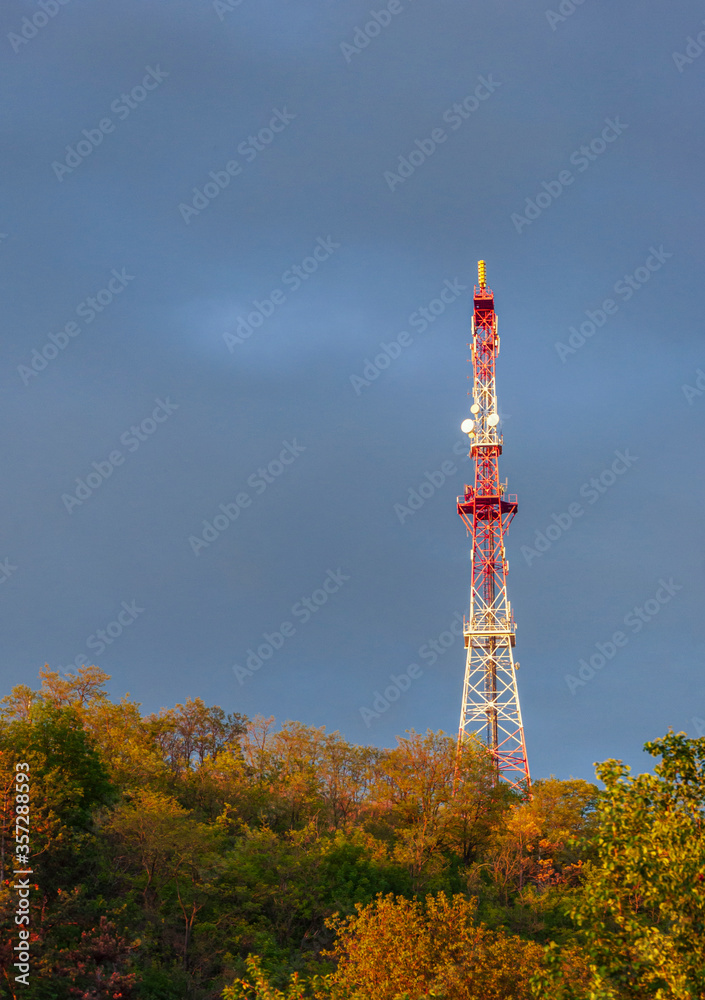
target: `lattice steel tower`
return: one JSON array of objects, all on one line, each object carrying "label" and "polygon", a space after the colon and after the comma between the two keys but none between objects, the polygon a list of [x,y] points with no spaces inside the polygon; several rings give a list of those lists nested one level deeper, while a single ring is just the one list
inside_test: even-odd
[{"label": "lattice steel tower", "polygon": [[487,287],[485,261],[478,263],[478,284],[474,290],[473,338],[472,345],[473,384],[471,416],[462,422],[461,429],[470,439],[470,455],[475,461],[475,484],[465,487],[464,495],[458,498],[458,511],[472,537],[472,579],[469,620],[464,621],[464,633],[467,655],[460,725],[460,742],[473,734],[487,745],[499,775],[515,787],[530,792],[530,779],[516,678],[518,664],[514,664],[515,626],[507,592],[506,579],[508,566],[505,554],[504,535],[517,509],[517,496],[505,492],[507,485],[499,482],[498,459],[502,452],[502,439],[495,387],[495,368],[500,346],[493,292]]}]

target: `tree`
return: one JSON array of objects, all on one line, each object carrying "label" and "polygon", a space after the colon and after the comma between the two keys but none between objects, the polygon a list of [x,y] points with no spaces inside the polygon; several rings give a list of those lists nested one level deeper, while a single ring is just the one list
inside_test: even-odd
[{"label": "tree", "polygon": [[95,666],[82,667],[75,673],[67,672],[64,677],[46,665],[39,673],[42,683],[40,690],[33,690],[27,685],[23,684],[13,687],[12,692],[1,700],[0,721],[30,721],[33,708],[42,704],[51,706],[58,709],[69,707],[74,708],[82,720],[87,706],[107,699],[105,685],[111,676]]},{"label": "tree", "polygon": [[[356,917],[343,921],[334,917],[330,922],[338,934],[332,954],[338,963],[335,971],[326,978],[325,989],[318,996],[329,995],[336,1000],[396,1000],[436,996],[445,1000],[528,1000],[532,996],[529,981],[543,966],[543,951],[538,945],[501,932],[493,932],[475,922],[476,901],[457,894],[450,899],[442,892],[419,901],[380,895],[367,907],[359,907]],[[583,970],[569,969],[567,963],[564,967],[572,982],[579,982]],[[559,994],[545,993],[546,1000]]]},{"label": "tree", "polygon": [[[73,707],[58,708],[41,700],[33,703],[27,716],[0,724],[0,772],[5,780],[15,773],[17,763],[29,766],[20,772],[29,776],[29,799],[30,833],[28,846],[16,842],[4,861],[9,870],[11,855],[15,855],[12,867],[32,868],[30,906],[32,914],[32,952],[41,963],[53,946],[49,933],[57,903],[67,886],[77,886],[97,872],[99,851],[93,828],[93,811],[112,802],[115,793],[97,749]],[[8,900],[6,905],[0,905],[0,923],[4,935],[15,937],[17,930]],[[3,809],[3,824],[7,838],[7,819],[12,820],[12,793]],[[0,960],[6,977],[14,959],[1,955]],[[50,997],[38,983],[33,997]],[[54,993],[57,998],[68,994]]]},{"label": "tree", "polygon": [[683,734],[671,733],[645,745],[646,752],[661,759],[653,774],[631,775],[629,767],[617,760],[609,760],[597,766],[597,776],[606,784],[597,804],[595,847],[597,857],[589,867],[583,891],[576,895],[571,913],[592,966],[592,997],[634,1000],[689,1000],[705,996],[705,738],[690,740]]},{"label": "tree", "polygon": [[233,746],[238,737],[245,732],[246,718],[239,714],[227,714],[218,706],[207,707],[201,698],[192,699],[188,698],[185,705],[177,704],[174,709],[162,709],[158,714],[149,716],[147,720],[154,738],[161,749],[164,759],[177,775],[190,770],[196,765],[203,764],[206,759],[212,760]]},{"label": "tree", "polygon": [[16,783],[16,773],[13,759],[6,753],[0,753],[0,892],[5,882],[6,876],[15,866],[12,861],[12,854],[14,839],[14,791]]},{"label": "tree", "polygon": [[508,907],[513,890],[521,893],[533,866],[532,854],[539,839],[540,827],[528,804],[515,806],[507,816],[502,830],[498,831],[496,847],[489,852],[484,866],[489,872],[504,905]]},{"label": "tree", "polygon": [[27,721],[30,716],[33,704],[39,700],[38,692],[33,691],[28,685],[23,684],[13,687],[11,694],[3,697],[0,703],[3,707],[0,711],[0,721],[9,722],[15,720]]},{"label": "tree", "polygon": [[32,857],[44,855],[45,876],[48,858],[55,857],[57,866],[61,867],[57,852],[64,848],[70,850],[75,838],[91,830],[92,810],[113,800],[115,794],[105,767],[93,740],[73,708],[57,708],[50,704],[40,702],[33,705],[29,718],[0,726],[0,750],[3,755],[3,771],[13,770],[16,762],[27,763],[32,786],[31,809],[33,820]]},{"label": "tree", "polygon": [[111,676],[96,666],[83,666],[75,673],[67,672],[63,678],[57,671],[51,671],[47,665],[38,673],[43,682],[38,695],[46,703],[51,704],[57,708],[72,706],[80,711],[93,702],[106,699],[105,685]]},{"label": "tree", "polygon": [[142,718],[139,704],[125,696],[117,704],[105,699],[95,700],[83,712],[84,728],[89,732],[100,752],[113,782],[124,791],[152,786],[166,788],[171,773],[153,734],[151,726]]},{"label": "tree", "polygon": [[119,998],[130,1000],[138,997],[137,986],[137,977],[132,960],[133,954],[139,945],[140,941],[130,941],[122,934],[118,932],[114,923],[101,915],[98,925],[82,932],[78,943],[61,951],[39,971],[51,978],[57,996],[66,988],[69,996],[82,1000],[113,1000]]},{"label": "tree", "polygon": [[375,748],[353,746],[337,732],[327,734],[324,727],[315,727],[296,722],[287,722],[278,730],[274,730],[274,719],[258,716],[248,723],[240,743],[250,785],[248,822],[261,820],[278,831],[304,828],[313,818],[320,829],[337,829],[346,827],[360,817],[367,805],[376,762],[384,755]]},{"label": "tree", "polygon": [[374,777],[376,766],[384,754],[378,748],[349,744],[337,731],[323,736],[319,749],[317,768],[319,791],[324,821],[328,828],[335,830],[348,828],[362,817]]},{"label": "tree", "polygon": [[271,985],[268,977],[263,969],[261,960],[259,956],[251,955],[245,960],[249,979],[236,979],[233,984],[225,988],[222,995],[224,1000],[305,1000],[306,992],[303,985],[299,980],[298,973],[294,972],[286,993]]},{"label": "tree", "polygon": [[458,853],[466,866],[474,863],[485,850],[493,837],[494,831],[501,827],[503,820],[512,804],[518,802],[518,795],[504,782],[498,781],[494,764],[485,746],[475,738],[464,740],[456,750],[456,770],[454,776],[454,793],[449,803],[444,820],[446,838],[453,850]]},{"label": "tree", "polygon": [[580,882],[583,860],[590,852],[589,839],[594,828],[594,809],[597,793],[597,787],[581,780],[559,781],[552,778],[534,783],[531,800],[513,802],[502,817],[495,815],[491,833],[479,867],[488,872],[503,906],[508,907],[517,900],[522,904],[531,904],[550,887],[576,885]]},{"label": "tree", "polygon": [[411,873],[415,892],[432,885],[449,865],[451,857],[460,853],[464,864],[470,862],[507,806],[510,793],[496,782],[489,756],[474,740],[463,744],[458,752],[457,740],[441,732],[429,731],[425,735],[410,730],[405,737],[397,737],[397,746],[380,757],[376,769],[376,779],[371,792],[371,811],[378,821],[392,831],[395,842],[394,855]]},{"label": "tree", "polygon": [[142,896],[145,908],[153,913],[170,909],[170,905],[180,913],[183,934],[181,950],[183,967],[188,965],[189,948],[197,915],[206,904],[212,893],[211,874],[218,867],[217,852],[221,840],[219,830],[193,821],[190,813],[169,796],[150,790],[142,790],[133,794],[130,800],[120,804],[105,821],[105,829],[113,841],[115,860],[123,874],[135,877],[135,883]]}]

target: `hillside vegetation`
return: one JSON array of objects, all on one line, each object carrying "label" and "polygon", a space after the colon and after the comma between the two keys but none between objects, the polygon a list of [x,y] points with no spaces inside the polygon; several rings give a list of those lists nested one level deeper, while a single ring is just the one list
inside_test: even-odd
[{"label": "hillside vegetation", "polygon": [[[647,998],[705,998],[705,742],[670,733],[644,748],[659,761],[653,774],[634,776],[617,760],[596,769],[605,790],[582,780],[537,780],[530,802],[495,782],[484,751],[472,742],[464,748],[455,793],[456,739],[441,732],[406,733],[392,750],[358,746],[323,728],[231,714],[198,698],[146,717],[128,697],[116,704],[104,693],[108,675],[91,666],[65,676],[44,669],[39,690],[16,686],[0,705],[0,995],[31,1000],[207,1000],[420,1000],[429,996],[446,1000],[643,1000]],[[31,867],[29,986],[15,980],[18,942],[16,868]],[[30,853],[15,841],[19,763],[29,778]]]}]

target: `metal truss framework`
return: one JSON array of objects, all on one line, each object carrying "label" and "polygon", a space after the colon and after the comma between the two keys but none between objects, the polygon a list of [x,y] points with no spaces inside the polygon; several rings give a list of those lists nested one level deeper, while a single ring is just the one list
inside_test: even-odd
[{"label": "metal truss framework", "polygon": [[464,633],[467,655],[460,725],[459,744],[473,734],[488,747],[499,776],[517,789],[530,793],[530,777],[517,686],[513,649],[515,645],[515,626],[507,591],[507,565],[504,543],[504,535],[517,510],[517,496],[506,493],[506,483],[499,482],[498,459],[502,452],[495,384],[495,366],[500,347],[493,293],[487,286],[484,261],[478,264],[478,284],[474,290],[473,339],[471,346],[473,370],[472,415],[462,426],[471,440],[470,455],[475,461],[475,485],[465,487],[464,495],[458,498],[458,511],[472,537],[472,579],[469,619],[464,620]]}]

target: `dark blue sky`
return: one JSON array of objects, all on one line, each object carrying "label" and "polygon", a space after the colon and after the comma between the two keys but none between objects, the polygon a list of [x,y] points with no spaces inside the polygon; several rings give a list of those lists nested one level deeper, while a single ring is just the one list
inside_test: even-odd
[{"label": "dark blue sky", "polygon": [[[592,777],[592,762],[614,755],[646,768],[640,745],[669,728],[705,733],[703,658],[705,351],[703,332],[703,107],[705,71],[702,3],[620,5],[588,0],[558,21],[542,2],[473,4],[453,0],[332,3],[325,0],[54,2],[7,1],[0,15],[4,104],[0,273],[4,282],[1,608],[3,687],[35,680],[45,661],[54,669],[95,662],[111,674],[114,696],[129,691],[149,712],[196,695],[228,709],[338,728],[350,739],[388,746],[405,728],[457,730],[464,664],[460,638],[433,660],[428,648],[468,605],[470,549],[454,503],[471,466],[458,458],[461,420],[467,415],[467,349],[476,260],[486,258],[503,337],[497,378],[505,445],[501,468],[520,504],[508,538],[510,596],[517,620],[520,694],[533,776]],[[402,696],[376,718],[360,711],[415,663]],[[618,632],[627,639],[594,675],[578,669]],[[439,486],[412,516],[399,511],[429,473]],[[582,511],[566,529],[555,527],[539,555],[535,539],[576,503]],[[278,648],[257,670],[246,671],[267,633]]]}]

